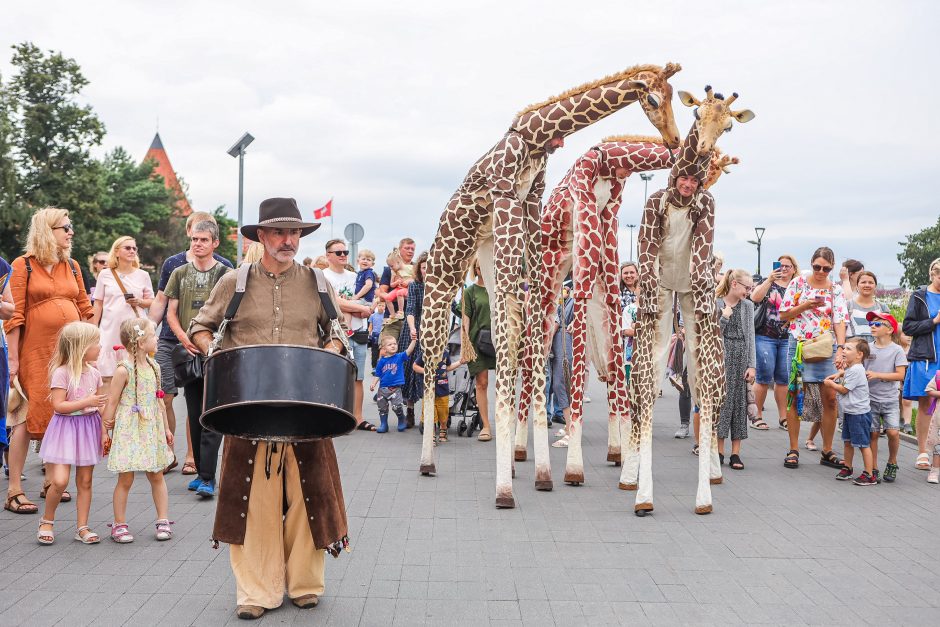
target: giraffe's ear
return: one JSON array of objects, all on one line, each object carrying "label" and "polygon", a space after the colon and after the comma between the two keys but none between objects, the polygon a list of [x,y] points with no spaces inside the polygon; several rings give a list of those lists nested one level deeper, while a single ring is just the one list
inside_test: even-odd
[{"label": "giraffe's ear", "polygon": [[639,90],[648,90],[649,86],[647,82],[643,80],[633,80],[628,83],[627,87],[630,89]]},{"label": "giraffe's ear", "polygon": [[732,110],[731,115],[740,123],[744,123],[748,122],[753,119],[754,119],[755,115],[751,110],[740,110],[742,111],[733,112]]},{"label": "giraffe's ear", "polygon": [[690,93],[686,91],[679,91],[678,94],[680,102],[687,107],[696,106],[700,105],[700,101],[697,99]]}]

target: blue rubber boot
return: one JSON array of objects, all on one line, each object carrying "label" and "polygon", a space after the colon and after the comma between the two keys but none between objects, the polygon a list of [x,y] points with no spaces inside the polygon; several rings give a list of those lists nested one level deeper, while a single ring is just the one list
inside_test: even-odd
[{"label": "blue rubber boot", "polygon": [[398,433],[399,432],[405,431],[407,427],[407,419],[403,411],[402,412],[400,409],[395,412],[398,420],[397,429]]},{"label": "blue rubber boot", "polygon": [[388,415],[380,415],[380,424],[377,429],[377,433],[388,433]]}]

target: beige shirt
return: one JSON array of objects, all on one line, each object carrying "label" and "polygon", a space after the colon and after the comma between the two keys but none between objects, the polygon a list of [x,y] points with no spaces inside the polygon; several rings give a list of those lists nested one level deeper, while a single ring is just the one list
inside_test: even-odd
[{"label": "beige shirt", "polygon": [[661,244],[658,260],[660,267],[660,287],[666,289],[681,293],[687,293],[692,291],[691,280],[691,247],[693,226],[688,208],[682,208],[666,203],[665,222],[668,226],[665,236]]},{"label": "beige shirt", "polygon": [[[322,348],[330,336],[340,340],[341,334],[331,331],[331,323],[321,304],[312,270],[295,263],[280,276],[269,272],[259,262],[254,263],[250,269],[244,297],[233,320],[228,324],[221,348],[258,344],[288,344]],[[200,331],[216,332],[235,291],[237,272],[230,272],[219,280],[205,304],[192,320],[188,333],[191,338]],[[338,312],[333,288],[327,283],[328,291]]]}]

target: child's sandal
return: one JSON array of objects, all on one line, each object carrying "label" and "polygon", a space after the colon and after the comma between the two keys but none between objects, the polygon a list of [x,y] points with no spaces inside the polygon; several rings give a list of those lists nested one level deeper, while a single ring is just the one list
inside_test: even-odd
[{"label": "child's sandal", "polygon": [[111,529],[111,533],[110,535],[112,540],[117,543],[133,543],[134,537],[130,532],[126,523],[109,523],[108,525]]},{"label": "child's sandal", "polygon": [[439,430],[438,437],[438,441],[442,443],[446,442],[448,441],[447,434],[447,429],[445,428],[440,428]]},{"label": "child's sandal", "polygon": [[155,528],[156,526],[156,534],[155,536],[158,541],[164,541],[172,538],[172,530],[170,526],[173,522],[166,519],[161,519],[156,521]]},{"label": "child's sandal", "polygon": [[52,529],[46,530],[41,529],[43,525],[49,525],[51,528],[54,524],[54,521],[47,520],[40,518],[39,529],[37,533],[37,540],[40,545],[52,545],[54,542],[54,532]]},{"label": "child's sandal", "polygon": [[93,531],[86,525],[78,528],[74,539],[79,541],[86,545],[99,543],[100,539],[99,535]]}]

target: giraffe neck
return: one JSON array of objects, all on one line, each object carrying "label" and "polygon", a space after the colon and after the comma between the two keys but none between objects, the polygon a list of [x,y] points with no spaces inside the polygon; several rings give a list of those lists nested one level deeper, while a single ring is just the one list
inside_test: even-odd
[{"label": "giraffe neck", "polygon": [[520,116],[513,124],[513,129],[522,135],[529,144],[536,150],[542,149],[552,138],[565,137],[592,124],[637,101],[641,95],[641,91],[631,86],[635,83],[633,78],[624,78],[608,84],[597,86],[586,91],[543,106]]},{"label": "giraffe neck", "polygon": [[[670,174],[668,185],[668,201],[672,204],[679,206],[689,206],[701,192],[707,176],[708,166],[710,162],[710,154],[702,156],[698,154],[699,125],[696,121],[680,147],[674,164]],[[675,188],[676,180],[681,176],[693,176],[699,180],[699,191],[687,198],[682,197]]]},{"label": "giraffe neck", "polygon": [[630,172],[644,172],[668,168],[674,159],[677,151],[671,150],[661,143],[651,142],[606,142],[596,147],[602,158],[603,165],[601,171],[602,176],[613,177],[618,169],[624,168]]}]

